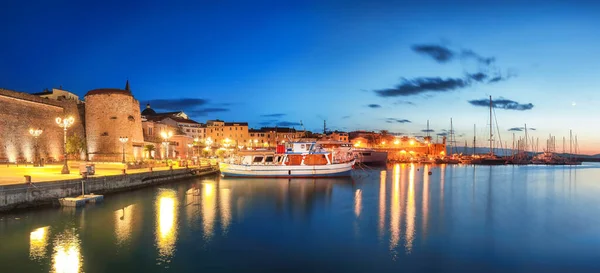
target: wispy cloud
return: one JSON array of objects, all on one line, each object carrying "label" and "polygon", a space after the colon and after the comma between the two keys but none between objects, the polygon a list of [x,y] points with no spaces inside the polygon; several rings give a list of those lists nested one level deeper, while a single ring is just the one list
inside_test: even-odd
[{"label": "wispy cloud", "polygon": [[350,115],[346,115],[348,116],[344,116],[340,119],[347,119],[351,117]]},{"label": "wispy cloud", "polygon": [[276,113],[274,114],[264,114],[259,116],[264,117],[274,117],[276,118],[285,116],[287,114],[281,113]]},{"label": "wispy cloud", "polygon": [[428,56],[432,58],[438,62],[443,63],[451,61],[455,56],[454,52],[447,48],[439,45],[433,45],[428,44],[424,45],[412,45],[412,50],[420,54]]},{"label": "wispy cloud", "polygon": [[431,133],[436,131],[432,129],[431,129],[422,129],[421,132],[427,133]]},{"label": "wispy cloud", "polygon": [[191,108],[199,107],[204,105],[208,103],[208,101],[204,99],[194,98],[182,98],[178,99],[156,99],[147,101],[153,109],[168,110],[174,111],[185,110]]},{"label": "wispy cloud", "polygon": [[466,60],[471,59],[485,65],[491,65],[495,61],[495,57],[484,57],[470,49],[463,49],[456,51],[449,48],[441,45],[431,44],[417,44],[419,45],[414,45],[410,48],[417,53],[433,58],[434,60],[440,63],[446,63],[451,61],[455,59],[459,59]]},{"label": "wispy cloud", "polygon": [[223,112],[227,112],[230,110],[226,108],[200,108],[198,109],[197,109],[186,111],[189,116],[205,116],[211,113]]},{"label": "wispy cloud", "polygon": [[[525,127],[512,127],[514,128],[509,128],[508,131],[516,131],[520,132],[525,130]],[[534,130],[534,131],[537,129],[533,128],[527,128],[527,130]]]},{"label": "wispy cloud", "polygon": [[298,122],[282,121],[276,123],[277,126],[287,127],[294,126],[298,126],[302,125]]},{"label": "wispy cloud", "polygon": [[414,105],[416,104],[410,101],[402,100],[400,100],[393,103],[395,105],[399,105],[403,104],[408,105]]},{"label": "wispy cloud", "polygon": [[389,123],[411,123],[411,121],[406,119],[389,118],[386,118],[386,122]]},{"label": "wispy cloud", "polygon": [[451,91],[469,86],[468,82],[461,78],[444,78],[436,77],[432,78],[423,77],[410,80],[408,79],[402,79],[400,84],[392,88],[378,90],[374,90],[376,94],[382,97],[411,96],[427,92],[446,92]]},{"label": "wispy cloud", "polygon": [[491,65],[495,60],[495,58],[493,57],[484,57],[480,55],[469,49],[463,49],[460,54],[461,58],[465,59],[469,59],[470,58],[475,60],[479,62],[480,63],[487,65]]},{"label": "wispy cloud", "polygon": [[381,105],[377,104],[371,104],[367,105],[369,108],[381,108]]},{"label": "wispy cloud", "polygon": [[450,49],[444,46],[432,44],[417,44],[410,48],[417,53],[433,58],[436,62],[443,63],[449,62],[455,59],[470,59],[474,60],[480,64],[480,71],[473,73],[467,73],[462,77],[449,78],[435,77],[417,77],[412,79],[402,78],[399,84],[391,88],[373,90],[378,96],[383,97],[411,96],[426,93],[441,93],[454,91],[469,87],[474,84],[490,84],[499,82],[508,79],[511,75],[503,76],[501,72],[492,65],[495,61],[495,57],[484,57],[469,49],[464,49],[456,51]]},{"label": "wispy cloud", "polygon": [[[530,110],[535,106],[531,103],[522,104],[512,100],[501,98],[492,101],[492,107],[500,109],[521,111]],[[479,99],[477,100],[472,100],[468,101],[472,106],[489,107],[490,105],[489,99]]]}]

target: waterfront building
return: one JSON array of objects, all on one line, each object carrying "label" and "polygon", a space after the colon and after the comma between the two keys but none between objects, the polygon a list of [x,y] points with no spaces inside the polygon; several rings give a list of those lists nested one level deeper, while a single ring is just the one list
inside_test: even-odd
[{"label": "waterfront building", "polygon": [[251,148],[265,148],[276,147],[277,143],[283,143],[288,142],[292,140],[297,139],[304,137],[305,133],[304,131],[300,131],[293,128],[283,127],[263,127],[259,129],[249,129],[249,136],[246,147]]},{"label": "waterfront building", "polygon": [[212,142],[212,146],[219,147],[243,147],[241,148],[247,147],[249,137],[248,122],[224,122],[226,121],[215,119],[217,120],[208,120],[206,124],[206,139],[210,138]]},{"label": "waterfront building", "polygon": [[184,134],[194,139],[204,140],[207,136],[206,135],[206,125],[196,121],[189,118],[189,116],[182,111],[168,112],[158,113],[151,108],[150,104],[147,104],[145,109],[141,113],[143,120],[159,121],[163,123],[168,124],[172,126],[180,128]]}]

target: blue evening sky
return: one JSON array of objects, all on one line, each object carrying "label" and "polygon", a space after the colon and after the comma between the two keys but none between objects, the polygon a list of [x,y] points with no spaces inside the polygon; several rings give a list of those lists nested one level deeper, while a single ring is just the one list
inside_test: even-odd
[{"label": "blue evening sky", "polygon": [[[458,142],[472,141],[474,123],[477,127],[478,145],[484,145],[489,123],[488,108],[468,102],[492,97],[500,102],[495,110],[503,142],[512,143],[512,133],[522,137],[525,132],[508,130],[526,125],[537,130],[528,132],[544,147],[549,134],[557,135],[558,149],[562,151],[562,136],[568,137],[570,128],[577,135],[581,152],[599,153],[600,76],[600,5],[589,2],[566,1],[201,1],[8,1],[0,3],[0,87],[25,92],[36,92],[59,85],[82,96],[91,89],[106,87],[123,87],[128,78],[133,92],[142,106],[153,100],[165,110],[184,110],[200,122],[216,118],[231,121],[248,121],[251,127],[297,125],[302,120],[307,130],[322,130],[324,118],[330,130],[385,130],[421,136],[428,119],[434,135],[449,129],[452,117]],[[184,103],[186,99],[196,99],[197,104]]]}]

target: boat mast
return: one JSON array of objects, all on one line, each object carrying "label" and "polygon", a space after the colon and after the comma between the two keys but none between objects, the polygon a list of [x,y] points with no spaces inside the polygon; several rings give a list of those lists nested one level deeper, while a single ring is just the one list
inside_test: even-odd
[{"label": "boat mast", "polygon": [[475,155],[476,151],[476,126],[474,123],[474,130],[473,145],[473,155]]},{"label": "boat mast", "polygon": [[524,124],[525,132],[525,142],[524,146],[525,144],[523,151],[524,149],[525,155],[526,159],[527,157],[527,145],[528,147],[527,142],[528,136],[527,132],[527,128],[526,124]]},{"label": "boat mast", "polygon": [[428,143],[427,144],[427,155],[431,154],[430,153],[430,143],[431,141],[429,129],[429,120],[427,120],[427,131],[426,129],[427,138],[426,138]]},{"label": "boat mast", "polygon": [[570,140],[569,145],[570,143],[569,153],[569,157],[571,160],[572,154],[572,130],[570,130]]},{"label": "boat mast", "polygon": [[512,136],[512,143],[511,156],[514,160],[515,154],[515,133],[513,133]]},{"label": "boat mast", "polygon": [[492,101],[492,96],[490,96],[490,106],[489,110],[490,114],[490,155],[492,156],[494,155],[493,150],[493,136],[492,129],[493,131],[492,116],[492,106],[493,108]]},{"label": "boat mast", "polygon": [[455,141],[454,138],[453,126],[452,117],[450,121],[451,123],[450,134],[450,138],[451,149],[450,151],[452,156],[454,153],[455,145],[456,145],[454,141]]}]

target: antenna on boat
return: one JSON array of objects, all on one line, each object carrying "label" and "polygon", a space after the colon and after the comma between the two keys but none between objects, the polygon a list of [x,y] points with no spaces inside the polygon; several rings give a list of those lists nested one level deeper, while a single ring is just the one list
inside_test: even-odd
[{"label": "antenna on boat", "polygon": [[300,120],[300,125],[303,129],[303,134],[305,138],[306,136],[306,130],[303,124],[302,120]]}]

